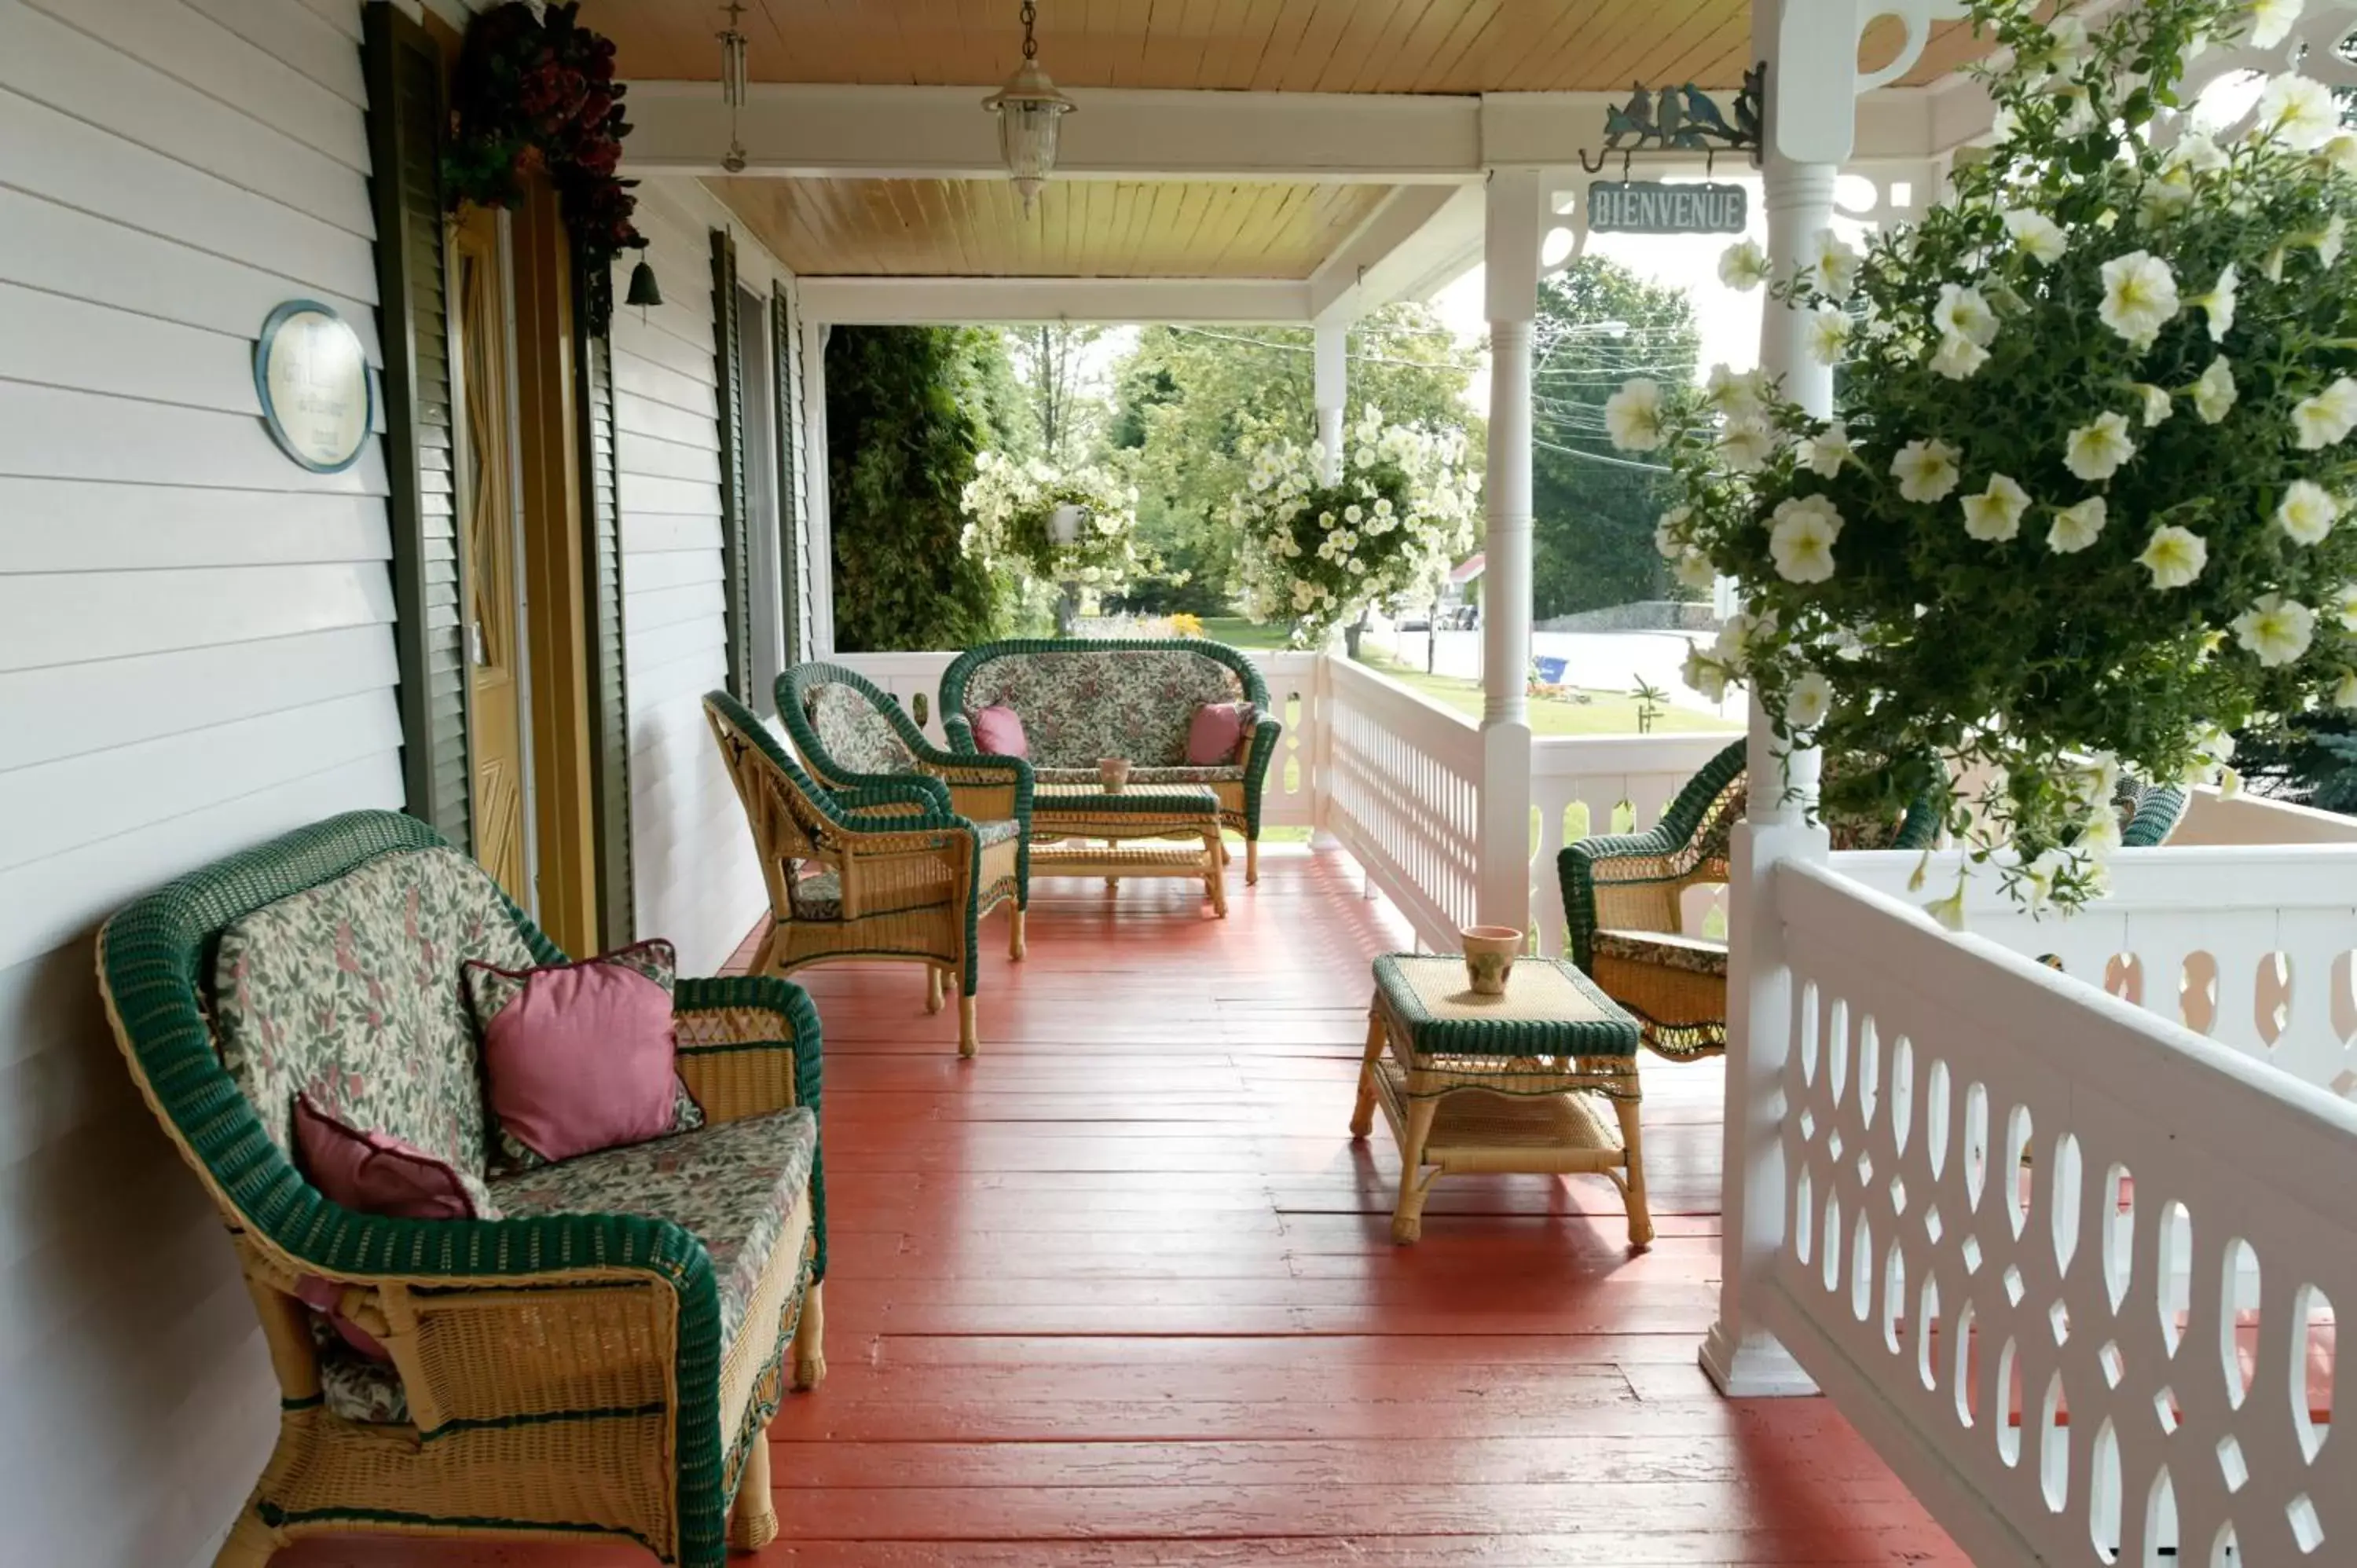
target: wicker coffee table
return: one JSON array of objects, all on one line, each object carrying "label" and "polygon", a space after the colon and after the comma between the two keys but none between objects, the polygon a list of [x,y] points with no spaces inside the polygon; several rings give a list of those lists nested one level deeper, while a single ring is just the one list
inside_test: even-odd
[{"label": "wicker coffee table", "polygon": [[[1200,881],[1217,916],[1227,916],[1220,797],[1211,788],[1195,785],[1155,785],[1110,793],[1098,784],[1038,784],[1033,800],[1030,869],[1032,875],[1102,875],[1113,881],[1127,877],[1178,877]],[[1200,841],[1151,846],[1137,842],[1145,840]]]},{"label": "wicker coffee table", "polygon": [[[1403,1170],[1392,1235],[1400,1243],[1419,1239],[1423,1206],[1431,1186],[1442,1175],[1463,1172],[1604,1175],[1623,1195],[1631,1245],[1644,1248],[1653,1239],[1642,1169],[1636,1024],[1567,961],[1526,958],[1517,961],[1505,995],[1473,993],[1461,956],[1393,954],[1373,961],[1374,993],[1351,1133],[1365,1138],[1379,1103],[1399,1144]],[[1599,1100],[1612,1105],[1618,1129],[1600,1113]]]}]

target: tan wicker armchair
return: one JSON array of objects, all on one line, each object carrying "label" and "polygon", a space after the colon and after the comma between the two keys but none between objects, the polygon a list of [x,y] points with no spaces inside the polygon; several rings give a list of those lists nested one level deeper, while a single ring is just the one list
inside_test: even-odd
[{"label": "tan wicker armchair", "polygon": [[[1723,1053],[1727,1041],[1727,950],[1725,942],[1683,930],[1683,896],[1689,887],[1727,882],[1732,829],[1746,809],[1745,742],[1738,741],[1722,751],[1684,788],[1653,829],[1638,834],[1594,836],[1566,846],[1557,857],[1572,958],[1617,1003],[1639,1019],[1643,1043],[1663,1056],[1682,1060]],[[1899,823],[1834,823],[1838,848],[1923,848],[1936,840],[1939,812],[1929,799],[1916,800]]]},{"label": "tan wicker armchair", "polygon": [[706,714],[745,810],[771,904],[771,917],[751,965],[754,973],[776,975],[829,961],[908,960],[925,966],[929,1012],[941,1009],[947,976],[959,979],[960,1054],[976,1053],[979,919],[1002,905],[1017,909],[1022,832],[1014,819],[977,822],[952,813],[947,788],[936,779],[908,778],[840,791],[824,789],[795,764],[757,715],[726,693],[715,691],[705,697]]},{"label": "tan wicker armchair", "polygon": [[[374,811],[333,818],[183,877],[112,918],[99,936],[98,972],[111,1020],[137,1085],[229,1225],[283,1391],[278,1444],[216,1563],[222,1568],[260,1568],[292,1537],[318,1531],[631,1540],[666,1562],[708,1568],[775,1537],[766,1430],[787,1380],[805,1388],[823,1376],[823,1187],[815,1144],[821,1064],[816,1015],[801,988],[772,979],[681,980],[674,993],[681,1076],[706,1118],[704,1129],[508,1176],[487,1169],[478,1051],[458,993],[462,961],[559,963],[565,958],[479,868],[413,818]],[[287,1129],[297,1092],[447,1161],[501,1217],[428,1221],[360,1214],[328,1200],[297,1169]],[[328,1305],[390,1357],[366,1358],[316,1307]]]}]

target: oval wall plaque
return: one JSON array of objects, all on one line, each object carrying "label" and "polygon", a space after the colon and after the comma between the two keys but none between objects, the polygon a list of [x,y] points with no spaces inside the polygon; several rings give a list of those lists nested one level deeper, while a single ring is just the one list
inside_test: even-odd
[{"label": "oval wall plaque", "polygon": [[373,424],[372,384],[364,351],[357,335],[330,306],[298,299],[278,306],[265,320],[255,351],[254,376],[265,423],[273,438],[293,460],[311,471],[333,474],[352,466],[363,451]]}]

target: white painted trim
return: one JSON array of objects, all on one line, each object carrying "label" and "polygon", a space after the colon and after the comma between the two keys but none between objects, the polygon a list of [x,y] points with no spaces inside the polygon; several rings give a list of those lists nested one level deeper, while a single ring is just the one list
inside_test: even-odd
[{"label": "white painted trim", "polygon": [[825,349],[831,328],[823,314],[813,310],[810,302],[811,279],[800,285],[802,298],[802,341],[804,378],[804,429],[806,457],[802,469],[806,498],[807,560],[810,585],[809,628],[813,659],[826,659],[836,651],[832,576],[832,542],[826,412]]},{"label": "white painted trim", "polygon": [[1308,280],[1309,309],[1318,323],[1351,320],[1368,310],[1401,298],[1418,296],[1418,285],[1439,269],[1460,270],[1480,258],[1485,209],[1479,187],[1415,185],[1399,188],[1322,262]]},{"label": "white painted trim", "polygon": [[902,325],[1031,322],[1302,323],[1310,320],[1309,285],[1303,281],[1271,279],[1144,279],[1024,277],[804,277],[799,283],[806,320],[864,325]]}]

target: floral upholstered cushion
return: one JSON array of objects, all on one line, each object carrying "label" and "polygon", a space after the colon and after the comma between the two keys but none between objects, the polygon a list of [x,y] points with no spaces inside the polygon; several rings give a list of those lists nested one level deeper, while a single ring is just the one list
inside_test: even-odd
[{"label": "floral upholstered cushion", "polygon": [[789,882],[789,896],[792,914],[795,920],[831,921],[842,919],[841,879],[835,869],[813,862],[801,864]]},{"label": "floral upholstered cushion", "polygon": [[492,1196],[510,1218],[602,1213],[638,1215],[671,1220],[695,1235],[710,1255],[719,1295],[722,1343],[731,1345],[786,1222],[803,1197],[818,1146],[818,1122],[809,1108],[798,1108],[722,1123],[696,1132],[587,1155],[493,1180]]},{"label": "floral upholstered cushion", "polygon": [[885,775],[915,771],[917,760],[888,716],[878,712],[865,693],[845,684],[830,682],[811,686],[804,698],[804,709],[827,760],[837,768],[853,774]]},{"label": "floral upholstered cushion", "polygon": [[1593,934],[1591,950],[1598,959],[1612,959],[1724,979],[1727,972],[1727,950],[1725,944],[1703,938],[1655,931],[1601,929]]},{"label": "floral upholstered cushion", "polygon": [[974,822],[981,847],[985,848],[1017,838],[1020,832],[1020,823],[1013,819],[1004,820],[980,820]]},{"label": "floral upholstered cushion", "polygon": [[311,1324],[312,1337],[317,1349],[321,1391],[326,1407],[334,1414],[360,1423],[406,1423],[410,1418],[405,1388],[391,1361],[372,1357],[343,1339],[324,1316],[314,1315]]},{"label": "floral upholstered cushion", "polygon": [[[1243,782],[1246,770],[1239,765],[1203,768],[1181,766],[1133,768],[1126,780],[1131,788],[1158,785],[1209,785]],[[1035,781],[1041,785],[1074,785],[1101,786],[1101,778],[1095,767],[1044,768],[1035,771]]]},{"label": "floral upholstered cushion", "polygon": [[1185,765],[1189,731],[1198,709],[1205,704],[1238,702],[1245,697],[1241,678],[1229,667],[1208,655],[1178,649],[1106,649],[1005,654],[975,667],[963,695],[969,715],[985,706],[1003,703],[1021,715],[1031,759],[1040,768],[1093,768],[1101,757],[1124,757],[1144,768]]},{"label": "floral upholstered cushion", "polygon": [[470,958],[513,969],[534,962],[491,878],[472,861],[447,847],[383,854],[337,879],[257,909],[223,929],[214,969],[214,1025],[224,1067],[253,1106],[269,1137],[293,1154],[291,1122],[296,1097],[307,1093],[318,1110],[355,1128],[388,1135],[472,1176],[485,1169],[485,1116],[473,1026],[460,986],[460,968]]}]

